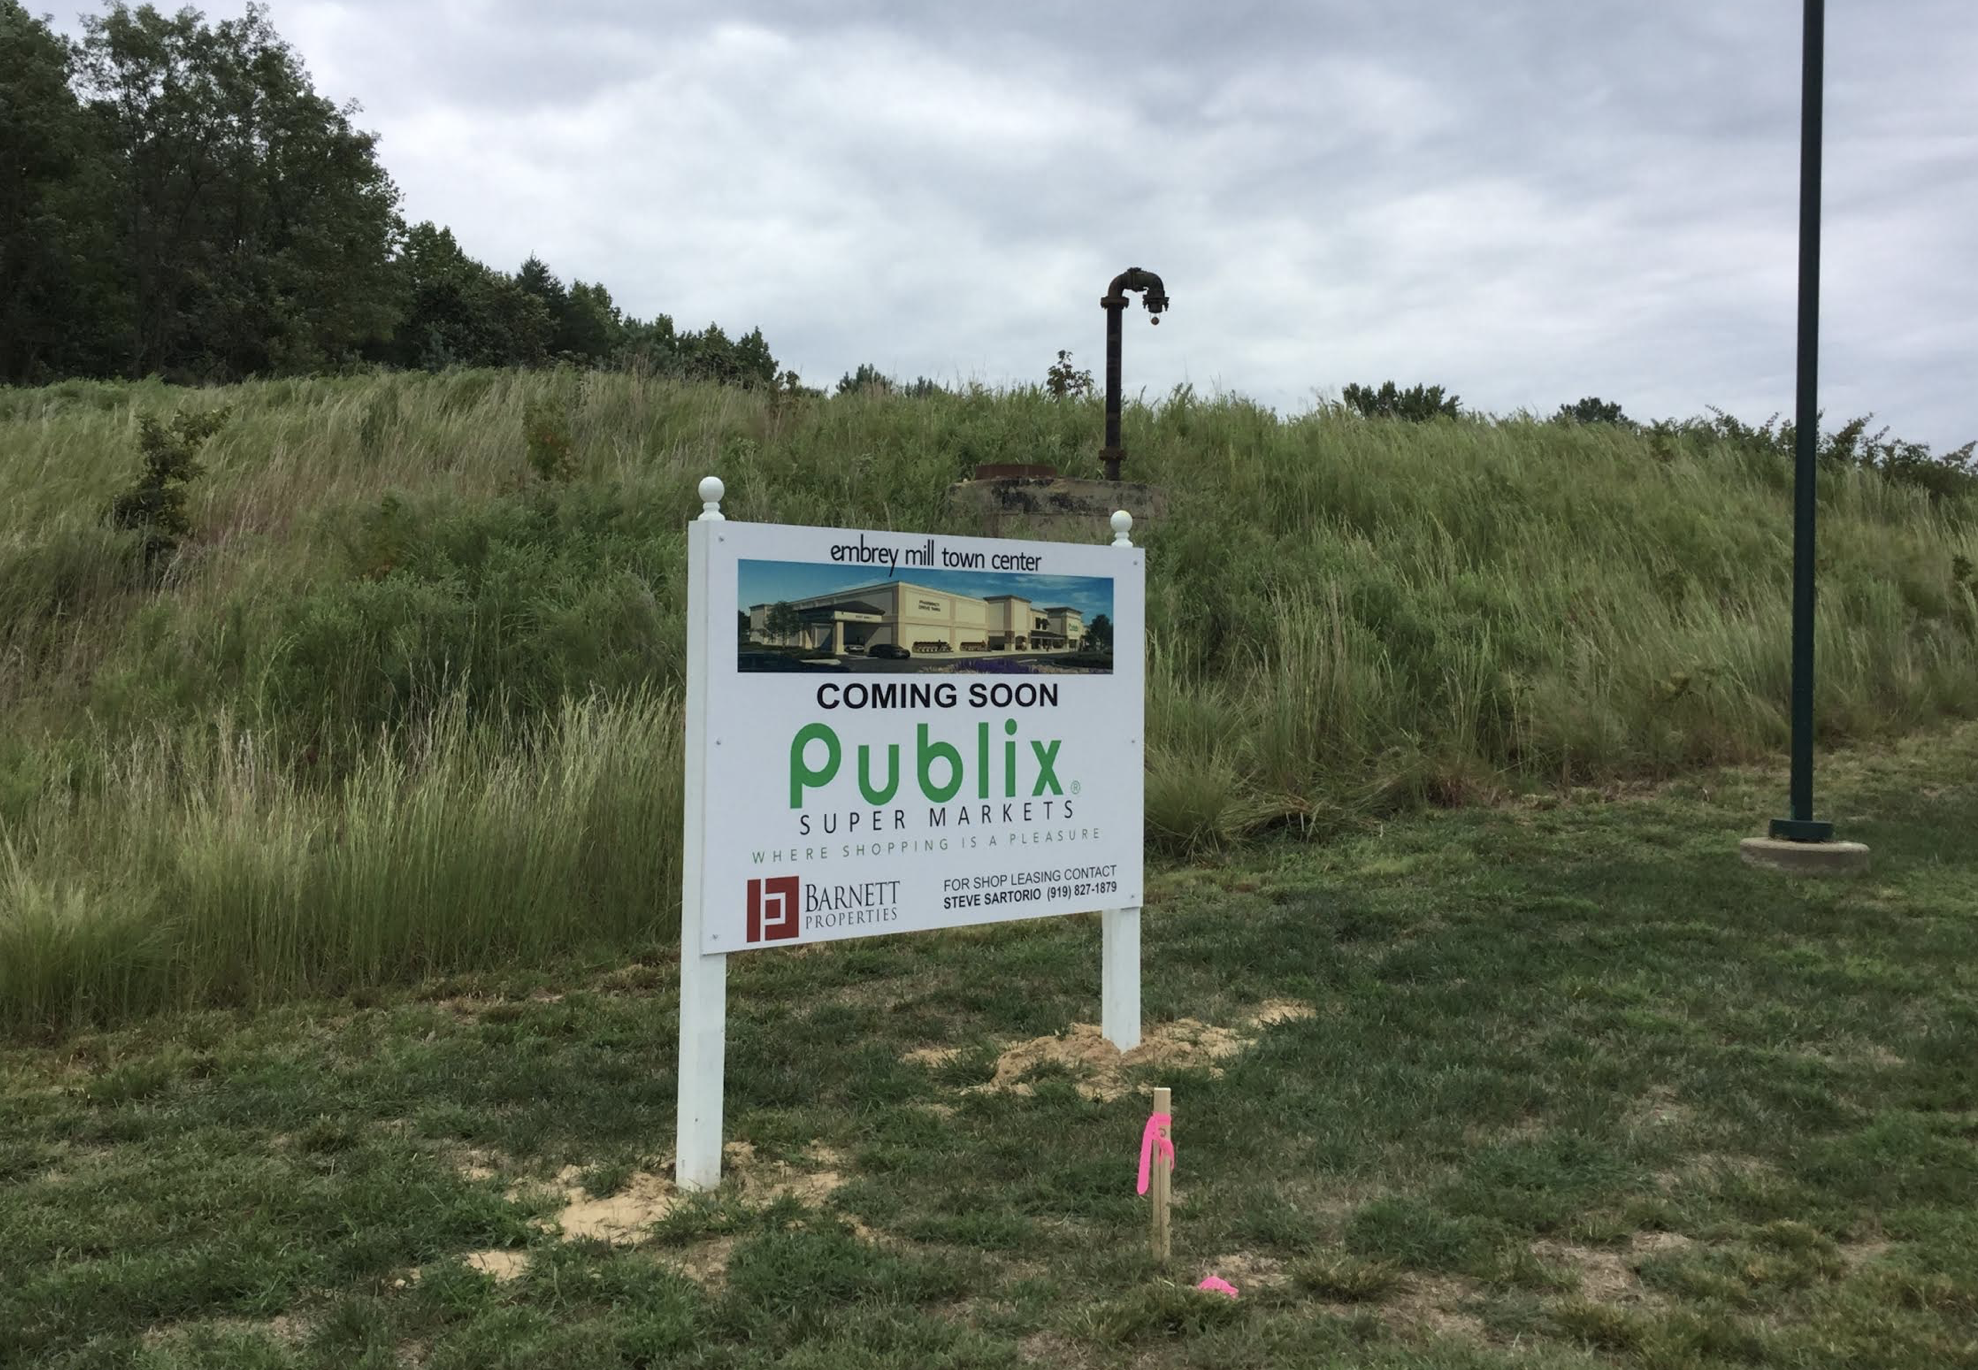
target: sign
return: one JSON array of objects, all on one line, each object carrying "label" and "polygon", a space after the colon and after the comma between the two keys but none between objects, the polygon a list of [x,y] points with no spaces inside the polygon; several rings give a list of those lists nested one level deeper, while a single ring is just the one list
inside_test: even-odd
[{"label": "sign", "polygon": [[712,954],[1140,905],[1142,895],[1144,554],[1136,549],[722,522],[701,525],[692,574],[705,581],[705,622],[688,669],[704,678],[705,709],[689,722],[703,742],[700,950]]},{"label": "sign", "polygon": [[1096,547],[728,522],[720,512],[721,481],[701,481],[702,515],[689,527],[687,704],[676,1180],[683,1190],[718,1184],[721,1163],[727,955],[854,937],[1092,911],[1101,912],[1101,1019],[1103,1034],[1123,1051],[1139,1044],[1143,802],[1144,555],[1129,542],[1130,515],[1114,513],[1115,543]]}]

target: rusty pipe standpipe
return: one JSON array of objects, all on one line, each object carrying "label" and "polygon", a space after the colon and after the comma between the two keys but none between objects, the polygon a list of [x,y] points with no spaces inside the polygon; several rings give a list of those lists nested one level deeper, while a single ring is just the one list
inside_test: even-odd
[{"label": "rusty pipe standpipe", "polygon": [[1113,279],[1106,294],[1100,302],[1107,315],[1106,342],[1105,444],[1101,453],[1107,481],[1120,481],[1120,466],[1126,455],[1120,443],[1122,316],[1129,302],[1125,291],[1144,291],[1144,303],[1155,326],[1159,324],[1159,315],[1169,307],[1170,302],[1158,275],[1138,267],[1131,267]]}]

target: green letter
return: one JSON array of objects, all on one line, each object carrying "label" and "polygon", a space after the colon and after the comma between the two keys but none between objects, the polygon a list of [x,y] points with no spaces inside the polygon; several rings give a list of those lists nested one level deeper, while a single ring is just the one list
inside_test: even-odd
[{"label": "green letter", "polygon": [[[935,802],[946,802],[958,792],[963,782],[963,764],[957,748],[945,742],[929,743],[929,726],[921,723],[917,728],[917,769],[920,787],[927,798]],[[951,775],[947,783],[937,788],[931,782],[931,765],[937,759],[946,761],[951,768]]]},{"label": "green letter", "polygon": [[[812,723],[799,730],[792,742],[790,754],[790,808],[801,809],[803,790],[808,787],[822,787],[834,777],[841,761],[841,745],[834,731],[823,723]],[[807,764],[805,758],[807,745],[814,740],[822,740],[826,747],[826,759],[822,768],[813,770]]]},{"label": "green letter", "polygon": [[899,781],[899,749],[897,744],[888,744],[887,749],[888,765],[887,782],[883,789],[877,790],[872,786],[869,773],[870,747],[862,744],[858,749],[858,778],[859,788],[866,801],[875,806],[883,804],[890,800],[896,792]]},{"label": "green letter", "polygon": [[1039,772],[1032,796],[1042,796],[1048,788],[1051,793],[1062,795],[1062,790],[1055,774],[1055,762],[1062,740],[1053,740],[1047,744],[1032,740],[1031,745],[1039,766]]}]

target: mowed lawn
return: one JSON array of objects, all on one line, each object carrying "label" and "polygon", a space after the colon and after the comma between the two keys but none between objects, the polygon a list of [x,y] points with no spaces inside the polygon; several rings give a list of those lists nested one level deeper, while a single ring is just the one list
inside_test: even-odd
[{"label": "mowed lawn", "polygon": [[[728,1110],[734,1181],[690,1202],[670,1191],[676,971],[664,947],[633,964],[572,962],[252,1015],[212,1011],[0,1049],[0,1364],[47,1366],[1363,1366],[1978,1367],[1978,727],[1823,761],[1822,811],[1875,849],[1875,873],[1854,884],[1801,883],[1740,867],[1735,845],[1781,806],[1780,775],[1719,773],[1656,790],[1434,814],[1317,847],[1289,840],[1154,877],[1145,928],[1149,1060],[1120,1070],[1073,1027],[1097,1020],[1098,924],[1085,918],[745,955],[731,969]],[[1179,1160],[1173,1266],[1153,1267],[1132,1179],[1148,1087],[1172,1086]],[[1187,1288],[1213,1272],[1241,1288],[1236,1302]]]}]

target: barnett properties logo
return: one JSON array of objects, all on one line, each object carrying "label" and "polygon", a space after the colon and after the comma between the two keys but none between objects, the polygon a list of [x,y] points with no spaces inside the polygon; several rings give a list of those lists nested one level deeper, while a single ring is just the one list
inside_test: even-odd
[{"label": "barnett properties logo", "polygon": [[794,939],[799,936],[801,925],[802,886],[800,876],[749,879],[747,886],[747,941],[751,944],[772,940]]}]

